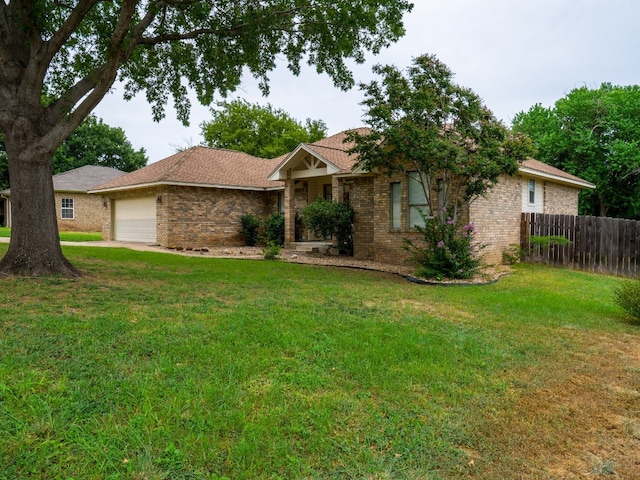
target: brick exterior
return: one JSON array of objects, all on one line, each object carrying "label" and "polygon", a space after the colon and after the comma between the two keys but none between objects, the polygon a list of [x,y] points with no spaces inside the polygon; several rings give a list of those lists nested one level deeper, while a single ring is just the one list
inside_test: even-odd
[{"label": "brick exterior", "polygon": [[[503,176],[498,183],[489,193],[486,197],[479,198],[470,205],[469,220],[475,224],[477,241],[485,245],[483,256],[485,262],[492,264],[501,263],[503,259],[503,254],[511,244],[520,244],[520,227],[522,208],[523,182],[528,179],[519,175],[512,177]],[[579,189],[551,182],[544,181],[543,204],[544,213],[578,215],[578,199]]]},{"label": "brick exterior", "polygon": [[[247,212],[262,218],[278,211],[278,191],[258,191],[212,188],[173,186],[160,187],[117,192],[112,198],[112,202],[118,199],[156,195],[157,242],[161,246],[175,248],[195,249],[216,246],[243,246],[245,243],[240,231],[240,217]],[[103,228],[103,237],[111,239],[112,233],[110,214]]]},{"label": "brick exterior", "polygon": [[[55,192],[55,204],[58,227],[59,231],[94,232],[98,232],[102,230],[104,224],[107,220],[108,214],[108,209],[103,204],[108,201],[99,195],[92,195],[76,192]],[[74,209],[74,219],[62,219],[61,215],[62,205],[62,199],[73,199]]]},{"label": "brick exterior", "polygon": [[576,189],[569,186],[557,184],[549,182],[545,182],[544,187],[544,213],[551,214],[578,215],[578,209],[579,191]]},{"label": "brick exterior", "polygon": [[158,228],[158,244],[169,247],[198,248],[210,246],[245,246],[245,241],[241,234],[241,226],[240,219],[243,214],[250,213],[262,218],[277,212],[278,192],[270,192],[227,189],[167,186],[159,196],[160,200],[157,206]]},{"label": "brick exterior", "polygon": [[476,235],[476,240],[486,246],[483,250],[483,257],[485,262],[493,264],[502,262],[502,254],[512,243],[519,243],[520,229],[520,221],[522,209],[522,181],[520,177],[506,177],[502,177],[495,187],[484,197],[477,198],[469,207],[469,221],[475,225]]}]

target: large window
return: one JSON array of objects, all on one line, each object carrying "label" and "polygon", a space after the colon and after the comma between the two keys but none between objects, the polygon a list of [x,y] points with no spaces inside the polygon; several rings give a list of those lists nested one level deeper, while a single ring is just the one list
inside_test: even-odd
[{"label": "large window", "polygon": [[426,225],[420,213],[421,212],[425,215],[430,215],[429,207],[428,205],[420,175],[418,172],[408,172],[408,205],[409,209],[408,216],[409,222],[408,227],[413,229],[416,225],[421,226]]},{"label": "large window", "polygon": [[391,229],[401,229],[401,185],[398,181],[390,184],[390,203]]},{"label": "large window", "polygon": [[61,219],[74,219],[74,199],[66,198],[62,198],[61,203]]}]

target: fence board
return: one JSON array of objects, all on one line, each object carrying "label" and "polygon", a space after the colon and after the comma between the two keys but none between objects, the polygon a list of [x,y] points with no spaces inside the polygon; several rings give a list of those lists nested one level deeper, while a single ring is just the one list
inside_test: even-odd
[{"label": "fence board", "polygon": [[[525,260],[569,267],[589,271],[629,277],[640,276],[640,222],[632,220],[615,219],[603,217],[536,214],[522,214],[520,231],[521,235],[521,246],[525,254]],[[567,245],[553,245],[546,247],[530,244],[530,236],[563,236],[571,242]]]}]

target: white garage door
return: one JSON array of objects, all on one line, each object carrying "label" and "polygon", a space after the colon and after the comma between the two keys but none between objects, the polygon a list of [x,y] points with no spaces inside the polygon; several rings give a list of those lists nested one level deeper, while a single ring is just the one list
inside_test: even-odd
[{"label": "white garage door", "polygon": [[156,201],[155,197],[149,197],[126,199],[116,199],[114,207],[114,239],[117,241],[126,241],[156,243]]}]

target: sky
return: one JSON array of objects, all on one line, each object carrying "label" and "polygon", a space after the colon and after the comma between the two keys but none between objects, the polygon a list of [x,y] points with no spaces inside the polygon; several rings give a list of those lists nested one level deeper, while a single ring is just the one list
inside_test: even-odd
[{"label": "sky", "polygon": [[[578,87],[597,88],[604,82],[620,85],[640,84],[640,0],[414,0],[414,10],[405,16],[406,36],[376,56],[369,55],[366,64],[353,66],[355,81],[367,83],[376,79],[370,68],[376,64],[393,64],[402,69],[410,65],[413,58],[423,54],[434,54],[454,72],[456,84],[473,89],[500,120],[509,126],[514,116],[538,103],[548,107]],[[249,76],[244,78],[241,87],[227,99],[243,98],[251,103],[270,104],[301,122],[308,118],[326,122],[329,135],[363,125],[362,93],[357,86],[346,92],[337,89],[326,74],[317,74],[313,68],[305,68],[297,78],[284,67],[279,67],[270,75],[270,96],[263,97],[255,80]],[[166,118],[158,123],[153,121],[150,107],[141,93],[128,103],[122,99],[122,90],[116,87],[93,112],[112,127],[121,127],[135,149],[144,148],[151,163],[171,155],[180,149],[202,143],[201,124],[211,118],[211,108],[199,105],[194,97],[189,126],[185,127],[176,119],[175,112],[169,104]]]}]

